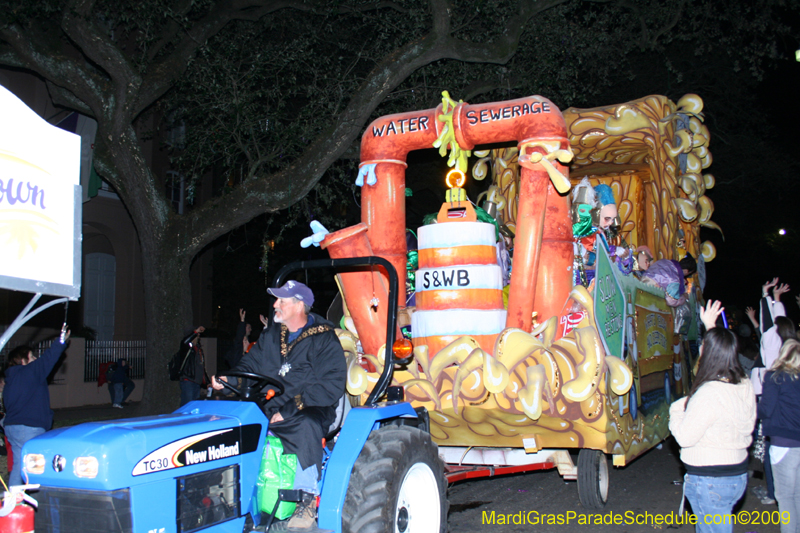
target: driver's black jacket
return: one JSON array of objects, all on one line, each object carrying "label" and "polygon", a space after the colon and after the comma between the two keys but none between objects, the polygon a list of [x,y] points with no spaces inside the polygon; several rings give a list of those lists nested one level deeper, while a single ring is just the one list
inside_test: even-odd
[{"label": "driver's black jacket", "polygon": [[[262,332],[257,343],[239,362],[233,370],[256,373],[271,377],[281,382],[285,388],[284,394],[277,395],[266,404],[265,410],[268,417],[279,411],[285,420],[308,407],[319,407],[324,409],[328,425],[334,421],[336,405],[344,393],[346,381],[346,362],[343,350],[335,333],[333,324],[318,315],[312,313],[313,323],[305,326],[293,344],[288,342],[289,331],[283,324],[274,323]],[[283,376],[278,375],[282,367],[289,369]]]}]

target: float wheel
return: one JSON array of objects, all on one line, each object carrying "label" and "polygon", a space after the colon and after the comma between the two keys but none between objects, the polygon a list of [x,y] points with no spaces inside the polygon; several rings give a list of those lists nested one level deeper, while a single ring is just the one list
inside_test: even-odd
[{"label": "float wheel", "polygon": [[609,475],[608,464],[605,455],[601,451],[589,449],[581,449],[578,456],[577,475],[578,491],[581,504],[588,509],[602,509],[608,501]]},{"label": "float wheel", "polygon": [[408,532],[419,533],[444,533],[447,529],[447,513],[449,505],[446,495],[447,483],[444,474],[444,465],[438,454],[438,448],[432,441],[429,434],[414,427],[387,425],[371,433],[353,468],[342,513],[342,531],[346,533]]}]

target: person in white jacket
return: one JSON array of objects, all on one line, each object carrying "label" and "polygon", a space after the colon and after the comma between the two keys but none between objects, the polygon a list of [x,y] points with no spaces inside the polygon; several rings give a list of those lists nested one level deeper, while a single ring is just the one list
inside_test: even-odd
[{"label": "person in white jacket", "polygon": [[708,301],[706,308],[701,308],[701,319],[707,330],[700,349],[700,358],[697,376],[687,397],[679,399],[671,405],[669,428],[681,447],[680,456],[687,472],[684,478],[684,495],[689,501],[698,520],[696,527],[698,533],[728,533],[733,531],[732,520],[724,520],[744,493],[747,485],[748,451],[756,418],[756,399],[751,383],[738,361],[737,337],[733,332],[716,326],[716,320],[723,310],[719,302]]},{"label": "person in white jacket", "polygon": [[[775,278],[770,282],[766,283],[762,288],[762,299],[760,303],[760,321],[755,322],[755,312],[750,308],[748,314],[751,321],[761,334],[761,357],[763,365],[758,365],[752,370],[751,377],[756,395],[761,394],[764,375],[777,359],[783,343],[787,340],[796,338],[796,329],[794,323],[786,317],[785,307],[780,301],[781,296],[790,290],[788,284],[777,285],[779,278]],[[774,287],[770,299],[769,292],[770,287]]]}]

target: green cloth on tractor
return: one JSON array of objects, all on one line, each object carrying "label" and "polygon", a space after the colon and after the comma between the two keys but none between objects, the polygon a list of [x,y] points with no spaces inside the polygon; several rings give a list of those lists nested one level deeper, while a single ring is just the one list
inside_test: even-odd
[{"label": "green cloth on tractor", "polygon": [[[293,489],[297,463],[296,454],[284,454],[283,446],[279,438],[274,436],[268,436],[267,441],[262,458],[260,470],[257,482],[257,494],[258,510],[265,513],[272,513],[273,509],[278,498],[278,490],[283,489]],[[275,518],[279,520],[285,519],[292,515],[296,506],[296,502],[281,502],[275,514]]]}]

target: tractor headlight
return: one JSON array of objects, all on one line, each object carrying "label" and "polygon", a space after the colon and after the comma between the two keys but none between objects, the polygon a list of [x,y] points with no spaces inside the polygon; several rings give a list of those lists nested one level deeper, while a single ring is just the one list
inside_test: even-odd
[{"label": "tractor headlight", "polygon": [[77,477],[86,478],[95,478],[98,473],[99,465],[98,460],[94,457],[78,457],[73,461],[74,473]]},{"label": "tractor headlight", "polygon": [[24,458],[24,465],[27,472],[33,474],[43,474],[45,469],[45,460],[44,455],[40,454],[27,454]]}]

